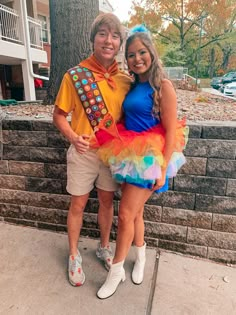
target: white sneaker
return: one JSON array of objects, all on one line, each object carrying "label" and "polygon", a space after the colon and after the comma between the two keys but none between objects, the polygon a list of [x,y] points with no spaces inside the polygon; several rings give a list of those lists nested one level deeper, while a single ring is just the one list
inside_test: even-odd
[{"label": "white sneaker", "polygon": [[110,268],[112,264],[113,257],[112,250],[108,244],[107,246],[102,248],[101,245],[100,241],[98,244],[98,246],[96,252],[96,256],[105,263],[105,268],[109,271]]},{"label": "white sneaker", "polygon": [[85,275],[82,268],[82,258],[79,252],[78,252],[77,256],[71,255],[69,256],[68,271],[68,276],[70,284],[74,286],[82,286],[85,281]]}]

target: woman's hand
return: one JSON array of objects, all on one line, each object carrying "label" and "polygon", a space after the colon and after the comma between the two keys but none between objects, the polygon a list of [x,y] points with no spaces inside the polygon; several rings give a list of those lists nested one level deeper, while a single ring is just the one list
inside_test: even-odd
[{"label": "woman's hand", "polygon": [[166,168],[162,168],[162,174],[161,178],[157,179],[156,179],[155,183],[152,188],[152,192],[153,191],[160,189],[163,185],[164,187],[164,185],[166,181]]},{"label": "woman's hand", "polygon": [[90,136],[83,134],[84,135],[76,136],[71,142],[71,144],[73,144],[77,152],[81,154],[85,153],[89,148],[89,144]]}]

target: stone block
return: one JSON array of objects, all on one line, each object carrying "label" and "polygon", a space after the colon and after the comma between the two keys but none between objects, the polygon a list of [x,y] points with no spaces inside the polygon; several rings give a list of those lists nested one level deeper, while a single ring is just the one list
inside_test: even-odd
[{"label": "stone block", "polygon": [[44,168],[45,170],[45,177],[49,178],[62,179],[66,179],[67,177],[67,168],[66,164],[54,164],[46,163]]},{"label": "stone block", "polygon": [[61,194],[62,192],[62,187],[61,182],[60,180],[43,178],[27,177],[26,180],[26,190],[32,192],[45,192],[57,194]]},{"label": "stone block", "polygon": [[217,214],[213,214],[213,216],[212,229],[218,231],[229,232],[236,233],[236,215],[227,215]]},{"label": "stone block", "polygon": [[191,210],[175,209],[176,208],[163,207],[162,216],[162,222],[171,224],[187,226],[203,228],[207,229],[211,229],[212,218],[212,214],[210,213],[195,211]]},{"label": "stone block", "polygon": [[197,175],[204,175],[206,174],[206,170],[207,158],[189,157],[186,158],[187,161],[182,167],[179,171],[178,174],[182,174]]},{"label": "stone block", "polygon": [[[29,120],[23,120],[19,119],[13,120],[9,120],[5,119],[4,121],[3,119],[3,130],[19,130],[32,131],[32,122]],[[42,128],[41,130],[43,130]]]},{"label": "stone block", "polygon": [[182,175],[180,175],[175,178],[174,179],[174,190],[177,191],[181,191],[199,193],[211,195],[220,195],[224,196],[226,194],[226,190],[227,180],[225,179],[212,177],[198,176]]},{"label": "stone block", "polygon": [[62,163],[62,164],[66,163],[66,149],[56,148],[30,148],[30,161],[40,162],[53,163]]},{"label": "stone block", "polygon": [[149,221],[156,222],[161,221],[161,219],[162,207],[153,205],[145,205],[144,210],[144,220]]},{"label": "stone block", "polygon": [[5,160],[1,160],[0,158],[0,174],[9,174],[9,162]]},{"label": "stone block", "polygon": [[209,212],[227,214],[236,215],[236,198],[230,197],[213,196],[200,194],[196,194],[196,202],[195,209],[201,211],[205,211]]},{"label": "stone block", "polygon": [[33,221],[26,220],[17,218],[9,218],[8,217],[4,218],[4,221],[7,222],[20,225],[33,227],[37,227],[37,223]]},{"label": "stone block", "polygon": [[29,131],[31,132],[25,131],[13,130],[9,130],[7,131],[3,131],[3,137],[4,141],[7,145],[18,146],[34,146],[36,147],[41,146],[45,146],[47,145],[47,141],[46,132],[44,131]]},{"label": "stone block", "polygon": [[38,221],[47,223],[60,224],[66,224],[68,211],[55,209],[51,209],[39,207],[30,206],[22,205],[21,208],[21,213],[20,218],[22,219],[34,221]]},{"label": "stone block", "polygon": [[214,248],[209,247],[208,249],[208,253],[207,258],[211,259],[215,261],[220,262],[232,264],[236,264],[236,251],[226,250],[222,249]]},{"label": "stone block", "polygon": [[236,233],[230,233],[214,231],[192,228],[188,228],[187,244],[188,243],[204,246],[219,248],[223,249],[234,250],[236,251]]},{"label": "stone block", "polygon": [[1,175],[0,178],[0,188],[5,189],[21,190],[25,190],[26,188],[26,181],[25,177],[21,176],[7,175]]},{"label": "stone block", "polygon": [[210,176],[219,177],[230,178],[235,179],[236,177],[236,160],[216,159],[210,159],[212,158],[208,159],[206,176]]},{"label": "stone block", "polygon": [[98,221],[97,216],[97,214],[91,213],[84,213],[83,220],[83,227],[88,228],[95,228],[99,229]]},{"label": "stone block", "polygon": [[57,132],[49,132],[47,133],[48,147],[64,148],[68,148],[70,144],[66,138],[61,134]]},{"label": "stone block", "polygon": [[23,146],[12,146],[4,145],[3,150],[3,159],[6,160],[26,161],[28,161],[30,160],[30,153],[29,149],[27,149]]},{"label": "stone block", "polygon": [[188,122],[189,130],[189,138],[201,138],[202,130],[202,126],[198,125],[194,125],[193,122]]},{"label": "stone block", "polygon": [[0,203],[0,216],[5,217],[19,218],[20,217],[21,209],[20,205],[14,204],[10,204]]},{"label": "stone block", "polygon": [[89,198],[85,208],[85,211],[89,213],[98,213],[99,205],[98,199],[90,198]]},{"label": "stone block", "polygon": [[46,208],[50,208],[66,210],[69,209],[70,200],[70,196],[63,195],[59,195],[46,193],[30,192],[14,190],[0,189],[0,202],[3,203],[9,203],[23,205],[36,206]]},{"label": "stone block", "polygon": [[185,150],[185,154],[186,156],[197,157],[216,158],[227,159],[235,159],[235,155],[236,145],[235,141],[225,141],[227,140],[221,141],[222,140],[215,141],[217,140],[190,139],[190,140],[187,145]]},{"label": "stone block", "polygon": [[152,222],[148,221],[145,221],[145,236],[155,238],[170,240],[178,241],[182,242],[186,242],[187,227],[182,226],[178,226],[169,224]]},{"label": "stone block", "polygon": [[189,209],[194,209],[195,201],[195,194],[193,193],[179,192],[173,191],[169,191],[164,193],[158,194],[153,194],[149,200],[148,199],[147,204],[149,204],[163,206],[167,205],[174,208]]},{"label": "stone block", "polygon": [[206,139],[206,138],[211,139],[221,139],[232,140],[236,140],[236,138],[235,127],[227,126],[203,126],[202,129],[202,137]]},{"label": "stone block", "polygon": [[201,246],[184,243],[177,242],[164,240],[160,239],[159,242],[158,247],[164,249],[177,252],[180,252],[184,254],[197,256],[206,258],[207,256],[207,247],[205,246]]},{"label": "stone block", "polygon": [[228,179],[227,190],[226,195],[229,196],[236,197],[236,180],[235,180]]},{"label": "stone block", "polygon": [[10,174],[18,175],[31,176],[39,177],[43,177],[45,176],[44,171],[44,164],[42,163],[18,161],[9,161],[9,170]]},{"label": "stone block", "polygon": [[32,123],[32,130],[39,131],[43,130],[48,131],[57,131],[57,129],[53,124],[52,120],[48,121],[39,121],[33,120]]}]

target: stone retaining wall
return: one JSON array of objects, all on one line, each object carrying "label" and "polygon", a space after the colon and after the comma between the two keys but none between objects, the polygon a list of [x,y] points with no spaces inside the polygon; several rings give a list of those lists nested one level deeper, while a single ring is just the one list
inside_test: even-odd
[{"label": "stone retaining wall", "polygon": [[[170,250],[230,263],[236,263],[236,123],[224,127],[213,122],[213,124],[190,125],[190,139],[185,151],[187,158],[187,163],[181,170],[176,178],[170,182],[170,192],[158,195],[154,195],[145,206],[146,239],[149,245]],[[69,197],[65,190],[66,178],[66,152],[68,145],[67,141],[59,134],[50,121],[5,120],[2,122],[3,128],[3,135],[2,158],[0,166],[0,219],[9,222],[58,231],[66,231],[66,220],[69,203]],[[97,218],[98,204],[95,191],[93,191],[86,209],[82,234],[94,237],[99,237]],[[112,231],[112,238],[115,238],[117,223],[117,214],[119,203],[119,199],[114,200],[115,214]]]}]

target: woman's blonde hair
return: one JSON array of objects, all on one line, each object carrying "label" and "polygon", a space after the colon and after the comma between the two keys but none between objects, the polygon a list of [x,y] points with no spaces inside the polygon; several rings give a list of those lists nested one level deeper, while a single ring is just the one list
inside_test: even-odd
[{"label": "woman's blonde hair", "polygon": [[[125,49],[125,57],[127,61],[128,55],[128,49],[130,45],[134,40],[139,39],[142,43],[148,50],[151,56],[152,62],[149,70],[149,82],[152,87],[154,90],[154,94],[153,98],[154,102],[153,107],[153,111],[155,115],[158,115],[160,111],[160,92],[161,84],[162,80],[166,78],[166,76],[163,68],[152,40],[149,33],[147,32],[136,32],[127,38]],[[134,84],[135,86],[135,83],[139,82],[139,78],[137,74],[133,73],[135,81]]]},{"label": "woman's blonde hair", "polygon": [[91,27],[90,36],[90,40],[93,45],[95,37],[99,30],[102,25],[106,25],[110,31],[113,30],[115,30],[118,34],[120,38],[120,46],[122,45],[124,38],[124,29],[120,21],[117,16],[111,13],[105,13],[97,16],[95,20],[93,22]]}]

